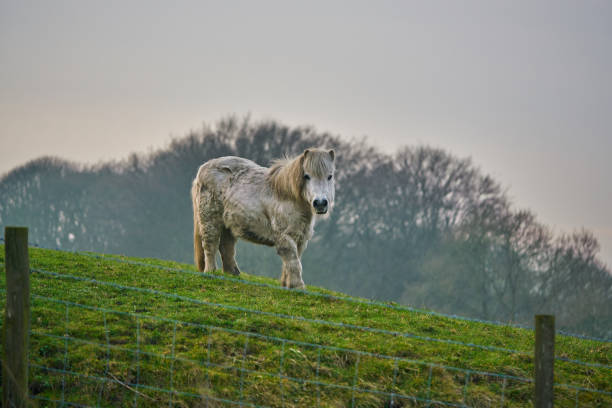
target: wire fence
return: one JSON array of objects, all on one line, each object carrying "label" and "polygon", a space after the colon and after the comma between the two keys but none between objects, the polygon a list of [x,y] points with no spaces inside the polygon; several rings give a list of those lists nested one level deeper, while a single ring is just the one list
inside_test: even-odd
[{"label": "wire fence", "polygon": [[[302,289],[290,289],[275,285],[262,282],[258,282],[227,276],[206,273],[180,268],[176,268],[121,258],[113,255],[101,255],[84,251],[71,251],[59,248],[48,248],[32,242],[30,246],[42,249],[54,250],[71,253],[96,259],[127,264],[178,273],[201,276],[208,279],[212,279],[261,287],[284,291],[290,290],[291,292],[303,294],[303,295],[350,302],[353,303],[386,308],[401,311],[407,311],[422,314],[458,320],[488,324],[499,326],[520,328],[529,330],[533,330],[533,327],[527,325],[514,322],[507,322],[475,318],[420,309],[408,306],[396,304],[389,302],[382,302],[369,299],[357,298],[349,296],[342,296]],[[557,328],[556,333],[566,336],[602,342],[611,343],[612,339],[569,332]],[[4,238],[0,237],[0,242],[4,242]]]},{"label": "wire fence", "polygon": [[[178,362],[209,369],[239,372],[239,393],[242,398],[245,394],[245,375],[255,374],[275,379],[278,383],[280,397],[282,401],[286,392],[283,388],[284,381],[315,386],[316,390],[311,406],[320,406],[322,388],[345,390],[351,393],[351,406],[355,406],[356,395],[363,393],[386,397],[392,404],[403,399],[452,406],[465,406],[464,402],[446,402],[402,393],[398,386],[398,373],[400,365],[419,367],[428,373],[427,389],[423,393],[430,396],[432,392],[431,383],[433,370],[438,369],[455,371],[464,377],[466,382],[462,392],[464,401],[467,396],[470,376],[489,377],[502,382],[502,399],[508,380],[525,383],[532,383],[531,379],[514,376],[465,369],[427,362],[344,348],[298,341],[214,326],[187,322],[155,316],[145,315],[83,305],[40,296],[33,296],[38,301],[51,302],[65,306],[66,313],[68,317],[70,308],[80,308],[101,313],[105,322],[109,313],[133,319],[135,327],[142,328],[143,322],[154,321],[172,324],[171,354],[165,354],[140,349],[141,342],[136,341],[136,347],[128,348],[111,344],[108,335],[108,325],[105,325],[107,343],[102,343],[75,337],[67,333],[61,335],[46,333],[35,330],[31,331],[31,335],[54,339],[65,343],[72,342],[108,350],[104,376],[100,376],[70,371],[65,368],[53,368],[32,364],[32,367],[57,373],[83,377],[105,382],[114,382],[132,387],[164,392],[168,394],[195,396],[204,399],[221,400],[214,396],[182,391],[174,388],[174,363]],[[108,369],[110,362],[110,350],[131,353],[137,356],[146,356],[170,361],[170,372],[168,376],[169,388],[132,382],[125,382],[118,379],[108,377]],[[207,335],[206,355],[199,359],[187,358],[176,355],[176,330],[188,326]],[[388,390],[362,388],[361,384],[367,382],[367,378],[359,375],[359,362],[370,358],[369,365],[375,360],[384,370],[393,372],[393,380]],[[353,356],[347,360],[354,362],[354,373],[352,384],[331,382],[338,379],[320,374],[330,371],[329,358],[335,353]],[[317,356],[308,363],[315,364],[312,378],[297,374],[298,368],[290,366],[285,358],[286,350],[290,350],[294,354],[305,353]],[[260,363],[258,368],[251,368],[249,342],[252,348],[259,350],[266,346],[281,351],[271,364]],[[241,355],[239,362],[227,363],[223,357],[210,350],[212,345],[223,339],[223,345],[227,346],[230,337],[237,355]],[[254,406],[264,406],[242,399],[238,401],[230,401],[239,405]],[[206,371],[208,389],[214,389],[210,377],[211,371]],[[64,349],[64,361],[68,360],[68,345]],[[216,332],[229,335],[229,337],[220,336],[215,337]],[[263,340],[255,346],[254,340]],[[226,398],[220,398],[226,402],[231,402]]]},{"label": "wire fence", "polygon": [[[350,329],[373,333],[409,338],[419,340],[480,349],[495,352],[502,352],[527,356],[531,356],[532,352],[518,350],[495,346],[471,343],[450,339],[424,336],[408,332],[397,331],[336,321],[332,321],[287,314],[252,309],[240,306],[211,302],[173,293],[165,292],[154,289],[124,285],[114,282],[108,282],[86,277],[48,271],[31,267],[31,272],[56,278],[67,279],[124,290],[127,290],[176,299],[205,306],[276,318],[285,319],[334,327]],[[582,361],[577,359],[571,359],[566,357],[556,356],[556,360],[585,366],[612,369],[612,365]]]},{"label": "wire fence", "polygon": [[[381,406],[367,404],[381,402],[391,407],[402,406],[407,402],[438,406],[465,407],[474,401],[469,389],[475,382],[481,392],[484,384],[499,397],[491,406],[503,406],[508,392],[515,393],[534,383],[530,378],[463,368],[353,349],[306,342],[156,316],[97,307],[32,294],[33,304],[53,304],[61,307],[56,312],[64,316],[64,327],[51,327],[49,333],[37,328],[30,331],[33,347],[56,345],[56,362],[62,362],[61,368],[38,364],[36,355],[30,365],[30,369],[61,377],[56,386],[62,390],[59,400],[36,394],[31,397],[62,403],[69,402],[76,406],[103,406],[110,393],[99,385],[115,384],[133,393],[132,406],[146,405],[148,400],[153,406],[189,404],[185,399],[253,407],[292,406],[325,407],[330,400],[350,401],[350,406]],[[76,332],[84,330],[69,325],[70,319],[85,318],[78,310],[96,313],[101,323],[99,333],[88,331],[88,338],[78,337]],[[127,347],[111,340],[109,320],[113,321],[113,329],[131,327],[136,333],[136,343]],[[201,336],[206,347],[199,350],[183,350],[177,342],[177,331]],[[612,392],[556,383],[558,389],[565,389],[573,393],[575,406],[579,406],[580,393],[599,394],[612,397]],[[164,340],[156,339],[158,352],[142,339],[152,339],[142,332],[159,329],[167,334]],[[191,386],[180,378],[187,371],[192,373],[195,368],[201,381]],[[111,370],[112,353],[123,355],[127,365]],[[92,388],[80,382],[78,387],[67,385],[67,377],[94,382],[97,388]],[[450,373],[459,383],[451,389],[440,381]],[[146,370],[168,367],[160,377],[151,376]],[[235,382],[230,392],[224,393],[222,385],[228,381]],[[279,396],[275,405],[265,405],[271,395]],[[92,349],[95,357],[101,351],[105,358],[91,362]],[[387,373],[388,383],[379,383],[380,373]],[[110,314],[128,320],[109,319]],[[48,314],[52,306],[39,309]],[[343,370],[335,369],[340,362],[345,365]],[[321,405],[323,393],[326,405]],[[289,394],[294,402],[286,401]],[[87,320],[96,319],[90,314]],[[266,383],[265,390],[258,388]],[[137,403],[140,397],[145,404]],[[144,392],[154,392],[156,397]],[[258,381],[264,377],[270,381]],[[261,360],[262,355],[271,356]],[[32,319],[38,320],[35,312]]]},{"label": "wire fence", "polygon": [[[533,385],[533,379],[524,376],[491,372],[305,341],[142,313],[88,305],[32,293],[30,341],[31,398],[43,405],[90,407],[115,406],[236,406],[255,407],[330,406],[371,407],[436,406],[466,407],[475,405],[504,407],[517,395],[524,395]],[[531,352],[341,322],[254,309],[229,304],[212,302],[149,288],[125,285],[89,277],[30,268],[31,274],[42,280],[60,280],[102,289],[110,288],[129,293],[145,294],[197,305],[210,314],[211,309],[306,323],[334,330],[340,329],[372,334],[475,349],[480,352],[507,353],[531,359]],[[612,402],[612,390],[555,383],[556,394],[564,397],[567,406],[583,406],[595,401]],[[612,366],[557,356],[555,360],[595,369],[611,370]],[[207,274],[208,278],[238,281],[245,284],[260,284],[243,280]],[[308,296],[333,296],[310,291]],[[363,301],[335,296],[337,300]],[[175,272],[200,274],[192,271],[175,270]]]}]

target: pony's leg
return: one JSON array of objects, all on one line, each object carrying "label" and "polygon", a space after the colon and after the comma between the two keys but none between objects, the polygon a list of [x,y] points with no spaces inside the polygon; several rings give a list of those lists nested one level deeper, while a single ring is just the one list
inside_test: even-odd
[{"label": "pony's leg", "polygon": [[234,275],[239,275],[240,272],[235,260],[235,249],[236,239],[232,233],[228,228],[223,228],[221,232],[220,243],[220,250],[224,272]]},{"label": "pony's leg", "polygon": [[203,240],[203,244],[205,256],[205,267],[204,272],[212,272],[217,269],[216,260],[216,254],[218,250],[221,232],[220,228],[210,223],[207,223],[202,226],[201,233]]},{"label": "pony's leg", "polygon": [[301,257],[307,245],[307,241],[303,240],[304,241],[297,242],[298,258],[301,259]]},{"label": "pony's leg", "polygon": [[302,267],[298,253],[298,248],[294,240],[289,235],[282,235],[276,245],[277,252],[281,258],[283,263],[281,277],[281,283],[283,287],[294,288],[304,288],[305,285],[302,279]]},{"label": "pony's leg", "polygon": [[222,214],[222,204],[209,189],[202,187],[199,199],[199,215],[200,235],[202,239],[204,252],[205,264],[204,272],[211,272],[217,269],[216,260],[216,255],[219,247],[221,232],[223,227]]},{"label": "pony's leg", "polygon": [[291,284],[290,273],[290,268],[286,268],[283,260],[283,267],[281,273],[281,286],[285,287],[290,288],[296,287],[305,288],[305,285],[301,277],[301,269],[302,271],[301,262],[301,255],[305,249],[306,245],[301,243],[296,243],[297,253],[297,257],[299,269],[299,275],[300,279],[296,286]]},{"label": "pony's leg", "polygon": [[280,280],[281,282],[281,286],[284,287],[289,288],[289,274],[287,273],[287,269],[285,266],[285,264],[283,260],[283,265],[281,271],[281,276]]},{"label": "pony's leg", "polygon": [[283,263],[283,266],[281,272],[281,277],[280,279],[282,288],[283,287],[289,287],[287,280],[287,276],[286,269]]}]

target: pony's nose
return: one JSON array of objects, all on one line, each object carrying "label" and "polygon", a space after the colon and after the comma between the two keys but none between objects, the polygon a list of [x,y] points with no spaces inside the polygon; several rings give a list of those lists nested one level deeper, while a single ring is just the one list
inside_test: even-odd
[{"label": "pony's nose", "polygon": [[325,212],[327,209],[328,203],[327,199],[323,198],[324,199],[315,199],[313,202],[313,207],[319,212]]}]

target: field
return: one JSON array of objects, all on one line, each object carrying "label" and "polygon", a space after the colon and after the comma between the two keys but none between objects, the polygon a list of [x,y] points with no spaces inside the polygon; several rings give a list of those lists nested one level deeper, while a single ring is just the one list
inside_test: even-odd
[{"label": "field", "polygon": [[[222,274],[202,275],[191,266],[167,261],[30,248],[31,285],[30,390],[33,406],[108,406],[297,407],[532,406],[534,334],[532,330],[452,318],[390,304],[380,304],[309,286],[307,293],[282,289],[275,280],[243,274],[237,279]],[[555,406],[612,407],[612,343],[556,335]],[[5,288],[4,263],[1,264],[0,287]],[[0,261],[4,261],[4,247],[0,245]],[[5,289],[0,294],[4,308]]]}]

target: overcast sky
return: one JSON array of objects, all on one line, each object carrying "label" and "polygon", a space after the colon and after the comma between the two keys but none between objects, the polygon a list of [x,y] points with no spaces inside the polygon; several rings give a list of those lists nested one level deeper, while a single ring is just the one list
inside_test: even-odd
[{"label": "overcast sky", "polygon": [[602,259],[612,264],[612,1],[363,1],[80,1],[0,1],[0,174],[35,157],[51,154],[86,163],[125,157],[130,152],[162,147],[171,139],[231,113],[252,114],[253,119],[272,118],[290,125],[313,125],[319,130],[350,137],[368,136],[370,142],[389,152],[402,145],[422,143],[447,149],[460,157],[470,156],[479,167],[505,185],[517,208],[529,208],[559,233],[583,227],[594,231],[602,244]]}]

